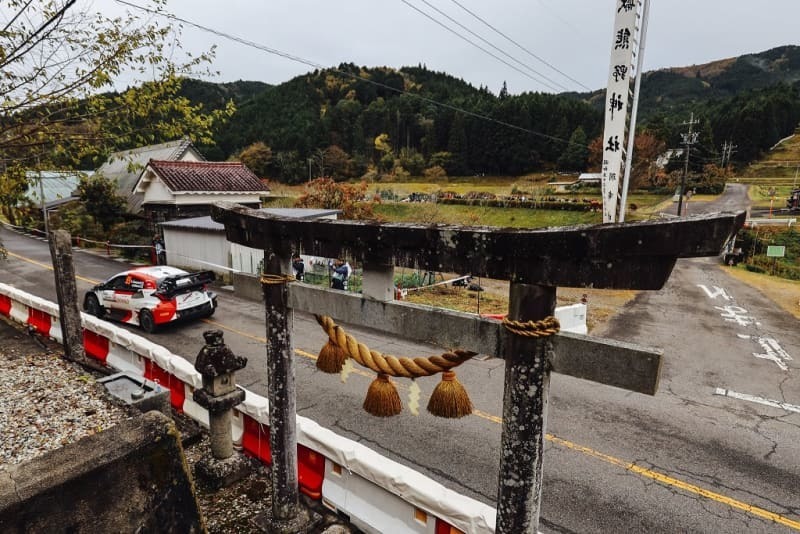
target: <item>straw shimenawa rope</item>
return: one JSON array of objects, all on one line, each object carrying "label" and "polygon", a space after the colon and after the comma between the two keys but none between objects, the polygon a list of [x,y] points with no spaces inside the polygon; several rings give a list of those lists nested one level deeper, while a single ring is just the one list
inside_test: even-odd
[{"label": "straw shimenawa rope", "polygon": [[374,415],[379,416],[395,415],[400,412],[399,396],[389,377],[417,378],[442,373],[442,381],[436,388],[431,396],[428,406],[428,411],[435,415],[443,417],[462,417],[472,412],[472,405],[465,390],[455,377],[455,373],[450,370],[476,355],[475,352],[458,349],[437,356],[412,358],[387,355],[374,351],[348,334],[328,316],[315,315],[316,319],[328,336],[329,340],[320,352],[316,367],[325,372],[332,373],[339,373],[344,362],[348,357],[379,374],[371,386],[364,404],[365,410]]},{"label": "straw shimenawa rope", "polygon": [[296,279],[293,275],[281,274],[276,274],[262,273],[260,279],[260,283],[263,285],[272,285],[285,283],[289,283],[295,281]]},{"label": "straw shimenawa rope", "polygon": [[505,328],[516,335],[527,337],[541,338],[554,335],[560,331],[560,324],[557,318],[550,316],[538,321],[529,321],[523,322],[512,320],[505,316],[502,323]]}]

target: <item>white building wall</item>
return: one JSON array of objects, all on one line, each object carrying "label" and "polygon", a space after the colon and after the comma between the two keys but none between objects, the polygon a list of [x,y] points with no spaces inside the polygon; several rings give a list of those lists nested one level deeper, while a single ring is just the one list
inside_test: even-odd
[{"label": "white building wall", "polygon": [[231,243],[227,241],[223,232],[213,232],[189,231],[164,226],[163,229],[165,246],[168,264],[190,270],[211,270],[219,274],[225,274],[229,272],[230,266]]},{"label": "white building wall", "polygon": [[151,172],[147,171],[151,181],[144,192],[143,203],[170,203],[173,199],[172,194],[162,181]]},{"label": "white building wall", "polygon": [[227,192],[199,193],[189,192],[172,193],[175,205],[182,205],[211,204],[217,201],[222,201],[245,204],[260,203],[261,196],[267,196],[270,192],[264,191],[255,193]]},{"label": "white building wall", "polygon": [[236,271],[253,274],[259,274],[258,267],[264,257],[264,251],[247,247],[236,243],[230,243],[231,267]]}]

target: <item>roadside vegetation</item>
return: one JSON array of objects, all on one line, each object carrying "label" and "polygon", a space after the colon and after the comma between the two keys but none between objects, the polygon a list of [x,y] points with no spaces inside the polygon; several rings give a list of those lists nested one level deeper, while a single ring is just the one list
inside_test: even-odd
[{"label": "roadside vegetation", "polygon": [[727,273],[736,278],[759,290],[771,300],[798,319],[800,319],[800,281],[783,279],[772,276],[766,273],[753,272],[747,269],[747,265],[741,265],[736,267],[724,267]]}]

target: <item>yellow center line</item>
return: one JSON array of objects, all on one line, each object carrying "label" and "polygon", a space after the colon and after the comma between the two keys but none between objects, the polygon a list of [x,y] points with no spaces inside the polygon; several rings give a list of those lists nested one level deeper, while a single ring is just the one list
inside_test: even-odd
[{"label": "yellow center line", "polygon": [[[23,256],[21,256],[9,251],[7,251],[8,256],[33,264],[48,270],[52,271],[55,269],[50,265],[39,262]],[[101,281],[83,277],[76,274],[75,278],[93,285],[97,284]]]},{"label": "yellow center line", "polygon": [[[547,433],[545,439],[555,444],[586,455],[626,470],[632,473],[655,481],[667,486],[679,489],[708,499],[791,528],[800,531],[800,522],[762,508],[739,501],[726,496],[663,474],[569,441]],[[497,424],[502,424],[502,417],[475,409],[473,415]],[[255,336],[234,330],[221,324],[205,319],[206,322],[263,343],[267,342],[266,338]],[[316,361],[317,356],[301,349],[295,349],[296,354]],[[373,374],[354,368],[355,373],[370,378]],[[404,385],[399,383],[398,388],[405,389]]]},{"label": "yellow center line", "polygon": [[662,484],[686,491],[748,513],[761,518],[766,519],[787,527],[800,531],[800,522],[756,506],[745,503],[729,497],[640,466],[599,452],[587,447],[581,446],[547,433],[546,439],[554,443],[601,460]]},{"label": "yellow center line", "polygon": [[[800,531],[800,521],[795,520],[753,505],[748,504],[726,496],[663,474],[569,441],[547,433],[544,437],[552,443],[589,456],[668,486],[676,488],[714,501],[790,528]],[[204,318],[203,321],[214,326],[262,343],[266,343],[267,339],[234,329],[216,321]],[[502,418],[476,409],[472,414],[497,424],[502,424]],[[52,266],[15,254],[9,251],[8,255],[50,270],[54,270]],[[316,361],[317,356],[301,349],[295,349],[296,354]],[[356,368],[352,372],[370,378],[372,374]],[[93,284],[99,283],[97,281],[75,275],[78,279]],[[397,384],[401,389],[405,389],[404,384]]]}]

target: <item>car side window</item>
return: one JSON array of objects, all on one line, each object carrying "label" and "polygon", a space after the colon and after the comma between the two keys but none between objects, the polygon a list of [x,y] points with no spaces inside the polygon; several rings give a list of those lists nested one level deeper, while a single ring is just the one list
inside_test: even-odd
[{"label": "car side window", "polygon": [[118,276],[109,281],[106,285],[106,289],[115,290],[124,290],[128,289],[126,282],[126,276]]},{"label": "car side window", "polygon": [[129,289],[136,291],[140,291],[144,286],[144,280],[140,277],[133,275],[129,277]]},{"label": "car side window", "polygon": [[145,280],[138,276],[133,275],[129,277],[129,284],[128,286],[129,290],[134,291],[133,298],[139,297],[143,297],[142,289],[144,288],[145,284]]}]

